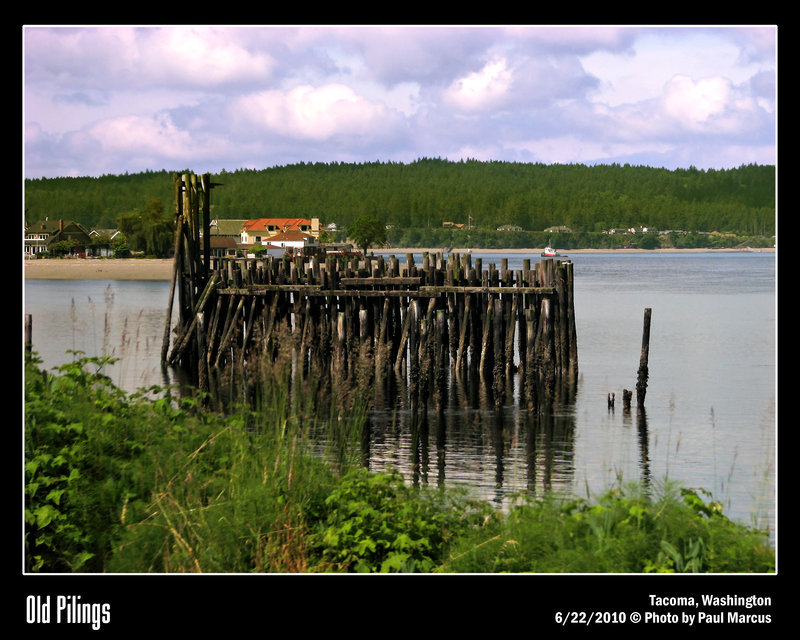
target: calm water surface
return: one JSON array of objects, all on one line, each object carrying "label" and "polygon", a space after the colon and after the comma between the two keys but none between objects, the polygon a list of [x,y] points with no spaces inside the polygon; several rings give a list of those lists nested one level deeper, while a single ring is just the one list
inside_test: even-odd
[{"label": "calm water surface", "polygon": [[[373,413],[367,453],[370,469],[398,468],[411,482],[467,485],[481,497],[503,504],[515,491],[540,492],[547,486],[587,497],[617,483],[644,479],[655,485],[670,477],[684,485],[711,490],[733,519],[775,528],[776,359],[776,262],[774,253],[610,254],[573,255],[580,377],[575,400],[534,421],[510,401],[501,411],[454,384],[443,411],[429,413],[427,436],[421,442],[412,438],[407,412],[401,400],[380,405]],[[25,311],[33,315],[34,348],[48,368],[71,360],[68,349],[121,358],[108,374],[126,390],[178,381],[173,372],[163,372],[159,362],[170,283],[163,282],[26,280]],[[622,389],[635,389],[645,307],[652,309],[647,397],[644,413],[622,411]],[[510,269],[521,269],[524,255],[475,254],[487,264],[508,257]],[[607,394],[616,393],[615,410],[607,409]]]}]

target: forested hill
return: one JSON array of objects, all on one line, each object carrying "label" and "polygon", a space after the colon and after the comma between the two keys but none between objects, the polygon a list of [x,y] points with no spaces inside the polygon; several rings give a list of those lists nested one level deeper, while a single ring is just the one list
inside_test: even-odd
[{"label": "forested hill", "polygon": [[[665,230],[715,231],[751,235],[775,235],[775,166],[747,165],[728,170],[668,169],[614,164],[593,166],[421,159],[408,164],[389,162],[359,163],[303,163],[260,170],[223,171],[211,177],[220,184],[212,193],[212,217],[222,219],[268,217],[319,217],[324,224],[346,225],[359,216],[369,215],[402,228],[440,228],[445,220],[490,229],[510,223],[532,231],[563,224],[578,232],[643,225]],[[117,215],[140,209],[151,199],[160,199],[168,211],[173,207],[172,171],[164,171],[85,178],[25,179],[25,218],[32,223],[45,217],[75,220],[90,228],[115,228]]]}]

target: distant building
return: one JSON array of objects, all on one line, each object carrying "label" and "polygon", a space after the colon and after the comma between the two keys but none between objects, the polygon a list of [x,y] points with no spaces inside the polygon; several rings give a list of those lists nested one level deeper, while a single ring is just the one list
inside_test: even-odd
[{"label": "distant building", "polygon": [[98,257],[113,257],[113,250],[110,246],[123,234],[117,229],[94,229],[89,232],[91,240],[91,244],[86,247],[86,253],[91,256]]},{"label": "distant building", "polygon": [[464,223],[457,223],[449,221],[445,221],[442,225],[443,228],[454,229],[459,229],[457,230],[464,229],[467,225]]},{"label": "distant building", "polygon": [[318,240],[320,231],[320,223],[318,218],[307,219],[301,218],[262,218],[258,219],[245,220],[240,229],[240,243],[247,244],[265,243],[278,234],[288,232],[300,232],[312,236]]},{"label": "distant building", "polygon": [[544,229],[545,232],[552,233],[572,233],[572,231],[569,227],[561,225],[562,226],[554,226]]},{"label": "distant building", "polygon": [[70,253],[75,254],[85,254],[92,241],[89,231],[79,223],[68,220],[51,220],[47,219],[25,226],[24,247],[24,257],[34,257],[41,252],[49,252],[54,243],[65,241],[70,241],[74,244]]},{"label": "distant building", "polygon": [[506,224],[496,228],[499,231],[523,231],[522,227],[515,225]]},{"label": "distant building", "polygon": [[237,238],[226,235],[215,235],[211,234],[209,239],[210,255],[214,257],[236,257],[238,246]]},{"label": "distant building", "polygon": [[319,246],[319,242],[317,238],[310,234],[304,233],[300,231],[289,231],[282,232],[270,237],[268,241],[262,244],[267,244],[285,249],[300,249]]},{"label": "distant building", "polygon": [[243,227],[247,220],[241,219],[232,219],[228,220],[216,219],[210,222],[209,229],[210,236],[214,237],[215,236],[239,238]]}]

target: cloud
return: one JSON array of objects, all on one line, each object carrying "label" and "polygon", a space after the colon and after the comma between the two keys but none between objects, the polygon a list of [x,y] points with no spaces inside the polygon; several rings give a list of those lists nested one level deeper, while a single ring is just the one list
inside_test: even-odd
[{"label": "cloud", "polygon": [[479,71],[467,75],[454,81],[444,93],[444,100],[458,109],[467,111],[482,110],[493,107],[505,100],[513,85],[513,77],[504,59],[497,59],[489,62]]},{"label": "cloud", "polygon": [[101,152],[114,153],[126,152],[132,155],[155,155],[167,157],[179,157],[193,151],[197,150],[189,132],[180,130],[174,126],[167,114],[161,114],[154,117],[146,117],[130,116],[101,121],[84,131],[71,135],[71,144],[77,147],[90,147]]},{"label": "cloud", "polygon": [[275,90],[260,92],[239,98],[229,107],[233,116],[244,120],[246,124],[276,134],[301,140],[319,141],[348,135],[384,137],[382,131],[400,122],[400,117],[379,103],[372,102],[358,95],[349,87],[339,84],[330,84],[318,87],[303,84],[288,91]]},{"label": "cloud", "polygon": [[684,127],[696,129],[707,123],[710,119],[721,115],[729,108],[732,93],[730,82],[720,77],[705,78],[696,82],[686,76],[680,75],[675,77],[666,85],[663,100],[663,106],[666,114],[680,122]]},{"label": "cloud", "polygon": [[29,175],[80,175],[204,165],[206,171],[245,166],[263,167],[301,161],[413,160],[421,156],[572,162],[635,161],[670,166],[693,165],[733,166],[762,159],[775,146],[776,100],[775,28],[677,27],[380,26],[348,27],[31,27],[24,30],[25,164]]},{"label": "cloud", "polygon": [[153,28],[149,27],[93,27],[89,28],[28,28],[25,32],[25,68],[28,81],[66,88],[120,89],[161,87],[206,89],[249,81],[262,81],[269,78],[276,67],[276,61],[268,51],[258,48],[248,48],[244,32],[236,29],[200,27]]}]

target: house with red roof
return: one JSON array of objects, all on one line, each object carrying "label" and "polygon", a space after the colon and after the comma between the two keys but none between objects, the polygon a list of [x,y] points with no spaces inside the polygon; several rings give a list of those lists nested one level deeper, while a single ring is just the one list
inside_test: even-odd
[{"label": "house with red roof", "polygon": [[[248,245],[272,242],[272,238],[281,233],[298,232],[315,239],[318,244],[320,229],[319,218],[306,219],[302,218],[260,218],[245,221],[242,225],[240,243]],[[295,242],[297,238],[293,240],[283,240]]]}]

